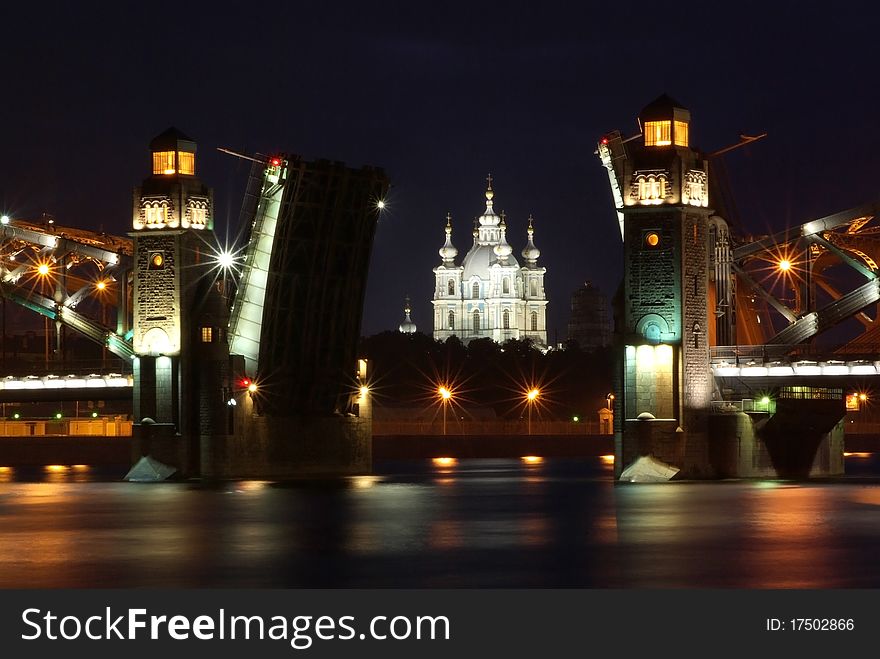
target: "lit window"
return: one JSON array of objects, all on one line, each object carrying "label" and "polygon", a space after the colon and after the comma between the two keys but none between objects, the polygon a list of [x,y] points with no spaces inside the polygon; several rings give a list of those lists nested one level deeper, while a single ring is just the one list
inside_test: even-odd
[{"label": "lit window", "polygon": [[530,314],[530,323],[531,331],[538,332],[538,316],[537,312],[533,311]]},{"label": "lit window", "polygon": [[652,174],[650,175],[640,175],[636,178],[638,198],[641,204],[660,204],[665,201],[667,194],[667,178],[665,174]]},{"label": "lit window", "polygon": [[178,170],[180,174],[190,175],[194,175],[194,153],[180,151],[178,154]]},{"label": "lit window", "polygon": [[671,121],[647,121],[645,124],[645,146],[662,146],[671,145]]},{"label": "lit window", "polygon": [[163,174],[167,175],[174,174],[176,170],[175,165],[175,151],[164,151],[162,152],[153,152],[153,174]]},{"label": "lit window", "polygon": [[689,143],[688,140],[688,123],[681,121],[675,121],[674,131],[675,129],[675,145],[687,147]]},{"label": "lit window", "polygon": [[204,343],[211,343],[213,336],[213,327],[201,327],[201,341]]},{"label": "lit window", "polygon": [[510,282],[509,278],[505,277],[503,280],[502,289],[503,294],[509,294],[510,292]]},{"label": "lit window", "polygon": [[479,334],[481,329],[480,315],[478,311],[474,311],[472,316],[473,326],[473,334]]},{"label": "lit window", "polygon": [[184,218],[183,227],[201,229],[207,225],[207,204],[204,202],[192,201],[189,208],[188,219]]},{"label": "lit window", "polygon": [[148,228],[164,228],[167,222],[168,208],[166,204],[157,202],[149,204],[145,207],[145,223]]},{"label": "lit window", "polygon": [[480,294],[480,287],[478,282],[474,282],[472,285],[472,297],[475,298],[479,298]]},{"label": "lit window", "polygon": [[449,279],[447,285],[447,292],[449,296],[455,295],[455,285],[454,280]]},{"label": "lit window", "polygon": [[509,310],[504,310],[502,315],[503,323],[503,329],[507,330],[510,329],[510,314]]},{"label": "lit window", "polygon": [[448,314],[448,328],[449,330],[453,330],[455,329],[454,324],[455,326],[455,315],[453,311],[449,311]]},{"label": "lit window", "polygon": [[706,194],[707,184],[707,178],[705,172],[697,170],[691,170],[685,176],[682,194],[682,199],[683,203],[695,206],[708,206],[708,195]]}]

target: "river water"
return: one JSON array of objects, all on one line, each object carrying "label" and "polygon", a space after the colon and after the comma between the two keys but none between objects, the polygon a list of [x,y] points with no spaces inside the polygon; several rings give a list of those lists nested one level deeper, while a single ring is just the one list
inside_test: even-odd
[{"label": "river water", "polygon": [[34,472],[0,470],[0,587],[698,587],[787,588],[880,587],[880,460],[876,454],[855,454],[846,458],[847,477],[827,482],[744,481],[614,485],[607,460],[491,460],[379,463],[374,476],[298,484],[243,481],[208,487],[190,483],[128,484],[111,480],[119,475],[80,467]]}]

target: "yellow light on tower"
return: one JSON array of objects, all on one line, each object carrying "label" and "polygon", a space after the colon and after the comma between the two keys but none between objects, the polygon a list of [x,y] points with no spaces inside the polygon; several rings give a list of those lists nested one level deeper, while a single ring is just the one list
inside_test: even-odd
[{"label": "yellow light on tower", "polygon": [[862,392],[861,394],[860,392],[858,397],[861,402],[866,402],[868,397],[866,393]]},{"label": "yellow light on tower", "polygon": [[254,393],[257,392],[258,388],[257,384],[253,382],[251,382],[248,386],[247,388],[250,393]]},{"label": "yellow light on tower", "polygon": [[105,290],[107,286],[106,282],[102,280],[103,281],[99,281],[95,284],[97,290],[101,291]]},{"label": "yellow light on tower", "polygon": [[792,264],[790,260],[786,259],[781,259],[778,263],[779,270],[783,272],[787,272],[791,270]]},{"label": "yellow light on tower", "polygon": [[452,391],[445,386],[440,386],[438,389],[438,394],[442,400],[446,401],[450,400],[453,396]]},{"label": "yellow light on tower", "polygon": [[532,388],[527,392],[526,397],[529,402],[533,402],[538,398],[540,393],[537,388]]},{"label": "yellow light on tower", "polygon": [[41,276],[46,276],[49,274],[50,268],[47,263],[40,263],[37,267],[37,273]]}]

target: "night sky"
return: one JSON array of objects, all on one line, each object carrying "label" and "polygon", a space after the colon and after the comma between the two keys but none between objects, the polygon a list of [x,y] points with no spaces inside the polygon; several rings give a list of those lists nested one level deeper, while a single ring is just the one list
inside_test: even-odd
[{"label": "night sky", "polygon": [[634,134],[638,111],[663,91],[692,110],[691,143],[709,152],[736,142],[740,133],[770,133],[767,139],[724,156],[741,221],[753,231],[779,228],[880,198],[877,16],[842,5],[817,10],[796,2],[744,4],[720,11],[713,3],[601,3],[600,8],[561,8],[538,2],[521,11],[506,3],[239,3],[236,11],[218,10],[219,4],[144,2],[84,11],[85,3],[23,3],[1,10],[0,209],[22,219],[52,213],[59,223],[123,233],[131,226],[131,188],[148,174],[148,141],[173,124],[199,141],[198,174],[215,188],[218,233],[235,232],[247,165],[215,150],[218,145],[250,153],[282,151],[384,167],[393,181],[388,208],[377,231],[364,316],[364,335],[398,326],[404,294],[412,295],[415,321],[421,330],[431,332],[431,296],[446,212],[453,213],[454,241],[462,257],[470,245],[472,220],[483,211],[486,173],[494,175],[496,210],[508,213],[508,239],[519,259],[529,212],[535,216],[536,241],[548,272],[550,339],[565,339],[570,293],[589,278],[611,297],[621,276],[621,247],[606,174],[593,153],[597,139],[611,128]]}]

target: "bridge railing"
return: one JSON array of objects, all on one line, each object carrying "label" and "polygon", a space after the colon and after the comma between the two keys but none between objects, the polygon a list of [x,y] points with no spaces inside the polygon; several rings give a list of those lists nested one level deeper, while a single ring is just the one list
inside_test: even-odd
[{"label": "bridge railing", "polygon": [[711,401],[711,411],[714,413],[756,412],[775,413],[776,409],[775,405],[775,401],[771,399],[766,401],[759,399],[742,399],[736,400]]},{"label": "bridge railing", "polygon": [[[513,421],[497,420],[476,421],[472,420],[458,420],[450,418],[446,422],[445,435],[529,435],[529,425],[527,420],[517,420]],[[441,418],[431,421],[387,420],[372,420],[372,435],[382,436],[399,435],[403,436],[414,435],[440,436],[444,434],[444,425]],[[598,421],[581,421],[577,423],[569,421],[531,420],[531,435],[591,435],[612,433],[609,424],[603,429]]]},{"label": "bridge railing", "polygon": [[69,360],[62,362],[50,362],[47,367],[44,361],[36,362],[19,362],[6,368],[0,367],[0,378],[9,376],[18,377],[55,375],[62,377],[72,374],[79,376],[85,376],[93,374],[105,376],[112,374],[131,375],[133,370],[131,361],[114,358],[105,360],[97,359]]},{"label": "bridge railing", "polygon": [[744,365],[750,363],[767,363],[777,361],[792,362],[796,361],[863,360],[880,360],[880,344],[843,344],[835,347],[806,345],[794,346],[774,344],[765,345],[715,346],[710,347],[710,358],[713,363],[725,362],[734,365]]},{"label": "bridge railing", "polygon": [[132,421],[123,418],[113,417],[106,417],[97,419],[36,420],[6,420],[0,421],[0,441],[5,437],[39,437],[62,436],[80,436],[129,437],[132,433]]}]

